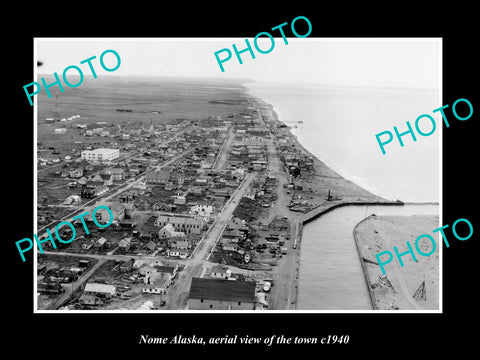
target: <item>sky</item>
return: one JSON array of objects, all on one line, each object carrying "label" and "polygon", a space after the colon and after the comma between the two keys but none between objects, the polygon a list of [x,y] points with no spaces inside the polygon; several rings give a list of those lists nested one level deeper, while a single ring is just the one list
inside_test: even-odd
[{"label": "sky", "polygon": [[[287,38],[288,45],[279,37],[275,39],[273,50],[263,55],[254,48],[253,39],[249,39],[255,55],[254,60],[248,51],[241,55],[244,64],[239,63],[231,46],[235,43],[239,50],[246,48],[245,38],[127,38],[123,39],[115,38],[36,38],[36,58],[44,64],[37,69],[39,73],[52,74],[56,71],[60,77],[64,68],[70,65],[77,65],[89,75],[88,63],[81,65],[80,61],[97,55],[92,62],[99,76],[124,76],[139,75],[232,78],[246,78],[261,82],[272,82],[348,86],[366,86],[439,90],[441,83],[441,58],[442,44],[439,38]],[[116,71],[108,72],[101,69],[99,62],[100,55],[107,49],[114,49],[121,56],[121,65]],[[231,59],[223,63],[225,71],[221,71],[216,59],[214,53],[227,47],[232,53]],[[271,42],[267,37],[260,37],[258,43],[259,48],[266,50],[270,48]],[[104,59],[108,66],[115,66],[114,54],[107,54]],[[218,55],[222,58],[228,54],[224,52]]]}]

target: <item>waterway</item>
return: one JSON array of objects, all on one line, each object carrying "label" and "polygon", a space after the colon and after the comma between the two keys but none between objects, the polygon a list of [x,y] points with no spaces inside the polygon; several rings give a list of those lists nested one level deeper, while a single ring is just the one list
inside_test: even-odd
[{"label": "waterway", "polygon": [[382,215],[439,215],[439,205],[407,205],[403,206],[347,206],[336,209],[304,225],[301,249],[297,310],[372,310],[369,294],[353,235],[353,229],[362,219],[371,214]]},{"label": "waterway", "polygon": [[294,85],[286,86],[256,83],[248,83],[250,93],[273,105],[281,121],[292,127],[291,131],[297,137],[301,144],[328,166],[344,177],[371,192],[389,200],[399,199],[408,202],[438,202],[440,190],[439,181],[439,169],[440,157],[439,136],[440,130],[428,137],[419,138],[415,143],[412,139],[406,139],[404,148],[394,142],[388,145],[387,154],[383,156],[374,135],[389,128],[392,132],[394,126],[404,130],[407,121],[413,124],[418,115],[428,113],[441,105],[440,98],[437,92],[414,90],[363,88],[352,88]]},{"label": "waterway", "polygon": [[[283,86],[268,84],[253,83],[247,85],[252,95],[257,96],[272,104],[281,121],[292,127],[292,131],[303,145],[331,168],[343,176],[375,194],[390,200],[398,199],[409,202],[439,202],[439,169],[440,151],[438,134],[409,144],[404,147],[390,146],[388,155],[382,155],[374,136],[378,132],[404,124],[408,120],[412,121],[420,114],[427,113],[441,105],[438,92],[414,90],[291,85]],[[353,227],[367,215],[374,213],[381,215],[404,215],[439,214],[439,205],[408,205],[403,207],[395,206],[381,206],[367,207],[351,206],[338,208],[306,224],[304,228],[301,252],[297,309],[314,310],[371,310],[370,298],[353,236]]]}]

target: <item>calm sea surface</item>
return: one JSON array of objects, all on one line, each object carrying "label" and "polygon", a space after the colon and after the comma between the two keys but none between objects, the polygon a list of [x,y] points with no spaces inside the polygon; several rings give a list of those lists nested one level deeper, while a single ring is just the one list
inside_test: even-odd
[{"label": "calm sea surface", "polygon": [[[415,120],[420,114],[432,114],[432,110],[441,106],[438,92],[361,88],[344,88],[305,86],[286,86],[249,83],[250,93],[273,105],[282,122],[293,127],[292,131],[304,146],[338,173],[368,190],[384,198],[418,202],[439,202],[440,125],[434,135],[427,137],[417,136],[416,142],[404,135],[405,147],[400,147],[397,140],[386,146],[387,155],[382,154],[374,135],[385,130],[393,131],[393,126],[397,126],[400,132],[407,130],[405,122],[409,120],[413,127]],[[298,309],[315,310],[367,310],[371,308],[368,292],[352,232],[355,225],[368,214],[389,215],[439,214],[439,205],[408,205],[403,207],[357,207],[351,206],[337,209],[305,225],[301,250]],[[426,132],[430,129],[425,125],[420,127]],[[440,124],[438,116],[433,116]]]},{"label": "calm sea surface", "polygon": [[[357,88],[343,88],[303,86],[274,86],[255,83],[249,83],[250,93],[263,99],[272,105],[282,121],[291,126],[298,126],[292,130],[304,146],[341,175],[374,193],[387,199],[407,201],[439,201],[439,164],[440,158],[439,143],[440,125],[432,136],[424,137],[417,134],[415,143],[409,134],[402,138],[406,146],[401,147],[396,139],[391,143],[385,146],[386,154],[382,154],[374,134],[387,130],[393,132],[393,126],[397,126],[400,133],[407,130],[406,121],[410,122],[414,128],[415,119],[422,114],[432,114],[432,110],[442,105],[437,92]],[[426,132],[430,130],[428,122],[419,126]],[[437,124],[442,124],[436,114]]]}]

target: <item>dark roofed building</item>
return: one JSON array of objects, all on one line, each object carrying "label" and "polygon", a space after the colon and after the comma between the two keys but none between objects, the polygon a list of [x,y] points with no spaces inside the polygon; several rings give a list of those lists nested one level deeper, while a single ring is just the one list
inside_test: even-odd
[{"label": "dark roofed building", "polygon": [[143,246],[143,248],[148,250],[152,252],[156,250],[157,246],[157,244],[153,241],[151,240]]},{"label": "dark roofed building", "polygon": [[164,170],[147,170],[146,175],[146,183],[149,185],[165,185],[169,182],[170,178],[170,171],[171,170],[168,169]]},{"label": "dark roofed building", "polygon": [[178,264],[173,265],[175,266],[157,265],[154,266],[154,267],[157,271],[158,272],[162,272],[170,274],[173,277],[176,273],[178,269]]},{"label": "dark roofed building", "polygon": [[61,293],[65,291],[61,284],[57,283],[51,283],[41,282],[37,284],[37,291],[41,293],[54,293],[56,294]]},{"label": "dark roofed building", "polygon": [[204,278],[196,278],[192,278],[188,302],[188,308],[191,310],[254,310],[256,282],[252,281],[242,281]]}]

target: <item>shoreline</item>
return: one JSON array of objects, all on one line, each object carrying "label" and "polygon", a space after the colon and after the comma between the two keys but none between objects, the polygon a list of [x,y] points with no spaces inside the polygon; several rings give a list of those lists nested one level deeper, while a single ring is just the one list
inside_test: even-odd
[{"label": "shoreline", "polygon": [[318,207],[307,212],[303,213],[303,224],[307,223],[331,211],[340,207],[347,206],[403,206],[407,204],[398,200],[396,201],[391,201],[387,200],[384,202],[377,201],[369,202],[362,201],[354,202],[342,202],[332,203],[326,204],[331,206],[323,206],[323,204]]},{"label": "shoreline", "polygon": [[[259,114],[267,123],[286,126],[286,130],[282,135],[298,150],[313,159],[313,170],[299,178],[304,179],[320,194],[332,191],[343,196],[335,201],[325,200],[310,209],[295,212],[288,209],[293,235],[297,242],[296,247],[291,250],[295,254],[290,269],[274,270],[279,273],[279,280],[282,284],[275,284],[274,289],[278,286],[288,287],[288,303],[280,308],[273,307],[274,310],[296,310],[298,301],[298,289],[301,267],[300,263],[303,237],[303,225],[339,207],[351,205],[356,206],[374,205],[397,206],[404,206],[403,202],[399,200],[392,201],[374,194],[342,176],[336,172],[300,143],[296,135],[292,133],[291,128],[281,121],[273,105],[247,91],[247,95],[259,110]],[[271,129],[273,141],[276,145],[278,154],[282,155],[276,131]],[[284,176],[291,177],[286,166],[282,163]],[[267,116],[261,116],[260,110],[267,110]],[[274,299],[275,305],[284,299]],[[315,196],[315,200],[322,200],[321,194],[319,198]]]},{"label": "shoreline", "polygon": [[369,218],[370,218],[370,216],[362,220],[356,225],[355,226],[352,232],[359,259],[362,269],[365,281],[368,291],[371,305],[373,310],[379,310],[376,306],[374,295],[372,290],[372,286],[369,280],[368,272],[367,271],[365,261],[363,261],[363,260],[359,246],[359,241],[358,237],[357,228]]},{"label": "shoreline", "polygon": [[[392,158],[381,157],[372,143],[369,139],[371,134],[367,131],[362,131],[357,134],[348,131],[350,122],[353,128],[357,129],[355,113],[344,109],[340,96],[347,96],[348,102],[352,93],[335,93],[334,86],[315,86],[315,90],[310,91],[309,87],[283,87],[273,83],[261,82],[244,84],[250,88],[249,94],[256,96],[271,104],[273,109],[278,115],[277,119],[290,128],[290,132],[295,136],[307,152],[313,153],[326,165],[342,176],[374,194],[389,200],[436,202],[441,198],[437,166],[438,160],[436,156],[437,148],[433,149],[435,153],[422,154],[422,159],[415,160],[412,154],[403,156],[409,161],[402,162],[403,157],[398,157],[398,153]],[[381,127],[381,118],[375,115],[371,120],[362,116],[366,125],[361,128]],[[367,91],[361,95],[367,106],[373,106],[369,101],[370,92]],[[414,175],[417,171],[426,176],[425,181],[418,182]],[[397,174],[396,161],[401,171]],[[327,98],[333,100],[332,106]],[[334,91],[332,99],[329,94]],[[390,95],[387,100],[392,100]],[[427,179],[433,183],[427,183]]]},{"label": "shoreline", "polygon": [[[417,205],[441,205],[437,201],[424,201],[416,202],[412,201],[390,200],[375,194],[355,183],[349,180],[342,175],[338,173],[326,164],[302,144],[293,132],[294,128],[282,121],[274,106],[261,98],[252,94],[248,91],[248,96],[252,98],[257,107],[263,109],[268,109],[267,114],[264,118],[272,124],[281,124],[285,129],[285,134],[296,149],[300,151],[314,159],[314,169],[312,178],[317,179],[321,177],[323,172],[332,173],[344,182],[353,184],[357,189],[362,189],[363,193],[358,198],[354,198],[346,196],[337,201],[326,201],[306,211],[298,211],[297,215],[293,216],[296,228],[297,248],[295,251],[295,256],[294,267],[291,271],[295,281],[291,286],[290,293],[293,300],[285,310],[289,310],[290,304],[296,311],[298,302],[298,292],[301,267],[301,257],[303,234],[303,226],[308,223],[335,209],[346,206],[394,206]],[[358,237],[355,230],[358,226],[354,226],[353,233],[356,251],[360,261],[363,274],[368,289],[371,305],[373,310],[377,309],[375,305],[375,300],[371,291],[371,285],[369,281],[367,269],[361,255],[361,250],[358,244]],[[282,153],[276,131],[271,127],[272,137],[274,137],[279,155]],[[288,169],[284,167],[284,172],[288,175]],[[332,189],[336,189],[335,185]]]},{"label": "shoreline", "polygon": [[[247,95],[252,98],[256,102],[268,106],[271,110],[273,120],[282,124],[288,129],[288,136],[291,141],[295,143],[295,147],[301,149],[304,153],[313,158],[338,176],[346,181],[350,182],[356,186],[362,189],[366,192],[382,201],[389,202],[395,202],[402,201],[398,199],[392,200],[386,199],[386,198],[376,194],[349,179],[340,173],[331,166],[326,163],[303,145],[298,138],[292,131],[293,128],[283,121],[281,119],[277,112],[279,111],[275,109],[276,105],[273,105],[258,96],[251,94],[250,88],[246,87],[247,91]],[[420,202],[421,203],[431,203],[427,201],[428,202]],[[412,203],[410,202],[405,202],[405,204]]]}]

